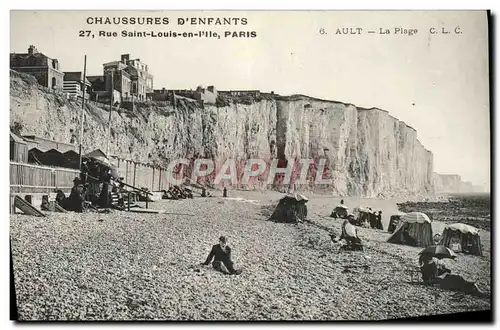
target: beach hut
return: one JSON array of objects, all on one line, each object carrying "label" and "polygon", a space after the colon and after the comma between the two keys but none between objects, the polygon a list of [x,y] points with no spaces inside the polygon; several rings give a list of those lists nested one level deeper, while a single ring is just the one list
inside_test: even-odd
[{"label": "beach hut", "polygon": [[79,153],[73,150],[69,150],[65,152],[64,151],[63,155],[66,159],[65,167],[75,168],[75,169],[79,168],[79,162],[80,160]]},{"label": "beach hut", "polygon": [[354,208],[352,212],[355,217],[358,218],[362,212],[366,212],[367,210],[367,209],[361,206],[358,206]]},{"label": "beach hut", "polygon": [[426,247],[434,244],[432,230],[431,221],[426,214],[419,212],[411,212],[402,216],[401,219],[394,232],[389,238],[387,242],[397,244],[402,244],[422,247]]},{"label": "beach hut", "polygon": [[482,256],[482,247],[478,229],[472,226],[461,223],[454,223],[446,226],[444,230],[442,235],[440,244],[452,249],[456,252],[462,252],[468,254]]},{"label": "beach hut", "polygon": [[28,162],[28,145],[26,141],[24,139],[17,135],[12,132],[10,132],[10,159],[11,161],[24,163]]},{"label": "beach hut", "polygon": [[269,219],[277,222],[294,223],[305,220],[307,216],[307,207],[305,204],[309,201],[306,197],[300,194],[295,194],[291,195],[287,195],[280,200],[275,210]]},{"label": "beach hut", "polygon": [[402,216],[403,216],[407,213],[401,212],[399,212],[396,214],[391,215],[389,223],[388,230],[389,233],[393,233],[401,220]]},{"label": "beach hut", "polygon": [[332,212],[330,216],[330,217],[337,218],[347,218],[347,217],[349,213],[349,209],[346,205],[342,204],[336,206]]}]

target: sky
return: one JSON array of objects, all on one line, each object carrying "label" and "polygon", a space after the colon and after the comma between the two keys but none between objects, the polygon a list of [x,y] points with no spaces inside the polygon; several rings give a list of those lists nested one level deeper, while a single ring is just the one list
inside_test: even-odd
[{"label": "sky", "polygon": [[[129,11],[11,11],[10,52],[25,53],[31,43],[50,58],[57,58],[63,71],[83,71],[83,56],[87,54],[87,75],[102,75],[102,63],[120,59],[120,54],[129,54],[147,64],[154,77],[154,88],[190,89],[200,85],[214,85],[218,90],[241,89],[259,89],[263,91],[274,91],[282,95],[299,94],[344,102],[367,108],[376,107],[382,109],[416,129],[421,143],[434,154],[434,171],[444,174],[459,174],[464,179],[489,190],[490,170],[489,77],[488,68],[488,32],[486,11],[360,11],[356,12],[336,11],[225,11],[214,12],[204,11],[151,11],[147,12]],[[123,30],[131,31],[180,32],[212,31],[223,35],[225,31],[255,31],[257,36],[253,38],[191,39],[175,38],[98,38],[98,31],[119,32]],[[129,25],[91,25],[86,23],[87,17],[168,17],[170,24],[149,26]],[[234,26],[178,25],[176,20],[189,17],[220,17],[247,18],[247,24]],[[335,34],[338,28],[363,28],[362,34]],[[79,30],[91,30],[95,38],[79,37]],[[411,35],[394,33],[396,28],[419,31]],[[443,28],[451,34],[430,34],[431,27],[440,33]],[[379,34],[380,29],[389,30],[390,34]]]}]

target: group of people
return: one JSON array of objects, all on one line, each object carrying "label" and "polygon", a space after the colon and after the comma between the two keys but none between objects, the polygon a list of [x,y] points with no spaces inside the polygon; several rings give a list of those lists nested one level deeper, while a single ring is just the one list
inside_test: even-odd
[{"label": "group of people", "polygon": [[335,208],[332,213],[330,217],[339,218],[344,218],[348,220],[351,224],[359,226],[363,226],[368,225],[370,228],[383,230],[382,219],[382,211],[375,212],[369,207],[365,210],[360,209],[357,219],[354,214],[348,212],[348,208],[345,206],[343,198],[340,203],[340,206]]},{"label": "group of people", "polygon": [[[482,297],[488,295],[482,292],[474,282],[465,280],[462,276],[454,274],[440,262],[435,259],[433,255],[425,254],[420,257],[419,261],[420,271],[422,275],[423,283],[426,285],[436,286],[446,290],[458,291]],[[342,233],[339,239],[336,239],[335,235],[330,234],[333,242],[343,239],[347,242],[346,246],[358,249],[362,249],[362,243],[357,235],[356,226],[364,225],[368,223],[371,228],[383,230],[381,219],[382,215],[382,211],[374,212],[370,207],[365,211],[360,211],[357,220],[352,213],[348,213],[347,217],[342,226]],[[418,242],[412,236],[406,227],[402,234],[407,245],[416,246]],[[341,200],[341,206],[345,202]]]},{"label": "group of people", "polygon": [[[435,261],[432,255],[424,254],[420,256],[419,263],[423,281],[425,285],[436,286],[446,290],[458,291],[482,297],[487,296],[487,294],[481,291],[478,287],[476,283],[465,280],[462,276],[454,274],[439,261]],[[227,238],[224,236],[220,236],[218,244],[213,245],[206,259],[201,265],[208,266],[211,262],[213,269],[227,275],[237,275],[242,273],[242,269],[235,269],[232,257],[232,250],[227,243]],[[343,226],[342,234],[340,239],[345,239],[352,240],[353,245],[359,246],[361,242],[355,233],[348,233],[345,226]],[[349,225],[346,219],[345,225]]]},{"label": "group of people", "polygon": [[[56,202],[67,211],[82,212],[90,205],[99,206],[104,208],[108,208],[112,206],[111,192],[118,193],[123,187],[122,178],[118,178],[116,173],[113,173],[111,168],[91,158],[89,159],[84,159],[82,163],[81,175],[73,180],[73,186],[68,198],[60,189],[57,193]],[[123,205],[123,197],[122,202]]]},{"label": "group of people", "polygon": [[73,182],[73,186],[70,194],[68,198],[61,190],[57,190],[56,199],[57,204],[66,210],[69,211],[79,212],[80,213],[84,211],[85,207],[85,185],[81,182],[80,178],[75,178]]}]

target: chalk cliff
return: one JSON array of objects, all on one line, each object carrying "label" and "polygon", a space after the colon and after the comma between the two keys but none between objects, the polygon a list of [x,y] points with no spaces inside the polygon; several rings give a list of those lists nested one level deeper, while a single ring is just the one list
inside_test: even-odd
[{"label": "chalk cliff", "polygon": [[462,181],[461,176],[454,174],[445,174],[433,173],[435,193],[462,193],[479,192],[481,191],[475,191],[478,189],[473,187],[472,183],[467,181]]},{"label": "chalk cliff", "polygon": [[[201,107],[195,103],[180,99],[175,107],[156,104],[141,105],[134,111],[112,111],[111,153],[124,158],[165,166],[172,159],[184,157],[205,157],[212,158],[221,163],[227,158],[279,158],[291,160],[298,158],[326,159],[332,184],[324,188],[333,194],[347,196],[385,197],[422,196],[434,193],[433,156],[417,139],[417,131],[380,109],[361,109],[353,105],[296,95],[289,97],[270,96],[257,99],[250,102],[237,102],[230,100],[221,105]],[[11,71],[11,92],[10,119],[11,127],[18,127],[23,135],[36,135],[64,142],[78,143],[81,103],[69,102],[62,96],[37,85],[32,77]],[[92,102],[86,105],[84,152],[99,148],[106,150],[106,135],[108,111]],[[255,186],[266,187],[262,182]]]}]

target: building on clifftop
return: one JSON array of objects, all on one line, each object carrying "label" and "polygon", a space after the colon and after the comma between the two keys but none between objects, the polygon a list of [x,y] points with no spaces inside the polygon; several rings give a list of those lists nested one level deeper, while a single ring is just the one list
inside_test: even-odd
[{"label": "building on clifftop", "polygon": [[31,45],[30,46],[27,53],[10,53],[10,69],[32,75],[35,77],[40,85],[57,90],[63,90],[63,85],[64,73],[60,69],[58,60],[50,58],[37,50],[35,46]]},{"label": "building on clifftop", "polygon": [[111,90],[111,77],[113,76],[114,89],[120,93],[122,102],[136,100],[143,101],[147,99],[147,94],[152,93],[153,91],[153,75],[150,74],[148,66],[139,59],[130,59],[130,54],[124,54],[119,61],[115,61],[103,64],[103,68],[106,88],[107,91]]},{"label": "building on clifftop", "polygon": [[63,89],[64,93],[68,95],[68,97],[73,98],[82,98],[84,89],[85,87],[85,99],[89,99],[92,93],[92,86],[90,82],[86,76],[84,83],[83,75],[84,76],[82,72],[64,72],[64,82]]}]

